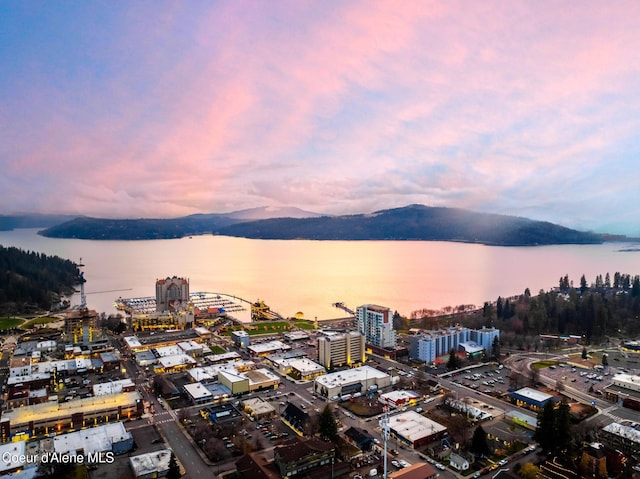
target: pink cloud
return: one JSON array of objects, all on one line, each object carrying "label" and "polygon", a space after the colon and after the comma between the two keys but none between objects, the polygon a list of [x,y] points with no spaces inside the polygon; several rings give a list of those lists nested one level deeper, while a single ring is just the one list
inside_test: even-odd
[{"label": "pink cloud", "polygon": [[[614,8],[592,1],[576,7],[552,3],[462,2],[353,2],[328,5],[314,2],[235,2],[214,6],[172,4],[149,11],[144,5],[115,16],[115,35],[105,26],[87,36],[86,54],[93,61],[79,66],[76,77],[66,71],[65,82],[48,74],[56,66],[39,57],[37,75],[19,91],[29,95],[0,114],[0,123],[11,131],[0,151],[14,205],[27,209],[33,200],[10,183],[38,186],[44,177],[59,177],[37,207],[86,209],[88,214],[165,216],[236,209],[274,202],[337,212],[424,202],[454,206],[522,208],[535,200],[514,194],[518,189],[539,190],[548,196],[586,169],[600,171],[617,149],[637,132],[639,95],[635,86],[640,67],[636,24],[640,6],[626,1]],[[555,184],[538,185],[541,170]]]}]

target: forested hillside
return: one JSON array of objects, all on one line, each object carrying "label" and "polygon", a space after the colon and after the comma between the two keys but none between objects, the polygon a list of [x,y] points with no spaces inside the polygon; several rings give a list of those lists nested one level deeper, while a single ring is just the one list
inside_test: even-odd
[{"label": "forested hillside", "polygon": [[620,338],[634,338],[640,335],[640,276],[616,272],[612,277],[608,272],[605,276],[599,275],[592,281],[588,281],[583,274],[578,284],[574,284],[567,275],[560,278],[558,286],[548,291],[541,291],[536,295],[531,295],[528,290],[521,296],[510,298],[498,298],[495,303],[485,303],[480,322],[493,325],[502,331],[501,342],[505,345],[540,351],[539,335],[543,334],[576,335],[583,336],[586,344],[598,344],[608,340],[615,342]]},{"label": "forested hillside", "polygon": [[501,331],[501,342],[504,346],[534,351],[540,351],[548,346],[553,346],[553,339],[541,344],[541,335],[579,335],[586,344],[598,344],[609,341],[614,343],[623,338],[640,338],[640,275],[633,275],[616,272],[612,277],[609,273],[597,276],[591,283],[583,274],[577,285],[567,276],[560,278],[557,286],[534,295],[527,288],[522,295],[507,297],[498,297],[496,301],[486,302],[481,309],[473,305],[448,306],[439,310],[424,309],[413,311],[404,327],[419,327],[427,329],[435,329],[459,323],[472,328],[480,328],[484,326],[495,327]]},{"label": "forested hillside", "polygon": [[48,256],[40,253],[30,252],[14,247],[7,248],[0,246],[0,310],[4,313],[15,313],[36,308],[49,310],[64,294],[71,294],[74,290],[74,285],[78,283],[79,270],[76,264],[71,261],[55,256]]}]

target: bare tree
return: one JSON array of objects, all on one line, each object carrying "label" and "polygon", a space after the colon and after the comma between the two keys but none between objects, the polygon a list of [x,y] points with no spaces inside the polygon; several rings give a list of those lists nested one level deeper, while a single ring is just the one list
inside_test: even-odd
[{"label": "bare tree", "polygon": [[530,385],[532,386],[536,386],[536,385],[539,381],[540,376],[540,372],[538,368],[534,367],[530,367],[529,374]]}]

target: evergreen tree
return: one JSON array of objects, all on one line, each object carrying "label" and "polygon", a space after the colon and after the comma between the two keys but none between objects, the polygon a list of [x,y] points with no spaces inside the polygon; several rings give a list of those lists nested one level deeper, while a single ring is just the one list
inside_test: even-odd
[{"label": "evergreen tree", "polygon": [[584,274],[581,276],[580,283],[580,289],[581,293],[584,293],[588,288],[588,287],[585,275]]},{"label": "evergreen tree", "polygon": [[318,431],[321,438],[328,441],[335,442],[338,437],[338,430],[335,418],[330,406],[327,404],[323,410],[320,414],[318,418]]},{"label": "evergreen tree", "polygon": [[489,455],[490,453],[489,445],[487,439],[487,434],[482,426],[478,426],[474,431],[471,444],[471,451],[480,456],[485,457]]},{"label": "evergreen tree", "polygon": [[498,337],[495,337],[492,344],[492,355],[496,360],[500,361],[500,341]]},{"label": "evergreen tree", "polygon": [[584,360],[588,359],[588,356],[586,347],[583,347],[583,348],[581,356]]},{"label": "evergreen tree", "polygon": [[555,447],[557,452],[564,453],[570,449],[572,444],[571,423],[570,407],[566,400],[563,400],[554,412]]},{"label": "evergreen tree", "polygon": [[500,297],[498,297],[496,304],[496,315],[498,319],[504,318],[503,317],[503,305],[502,298]]},{"label": "evergreen tree", "polygon": [[180,469],[176,459],[175,455],[172,451],[169,464],[169,468],[166,476],[167,478],[168,479],[179,479],[181,476]]},{"label": "evergreen tree", "polygon": [[505,302],[503,310],[503,317],[504,319],[508,319],[512,317],[514,313],[512,306],[509,299],[508,298]]},{"label": "evergreen tree", "polygon": [[542,409],[538,414],[537,420],[538,422],[536,430],[534,434],[534,438],[540,445],[545,452],[553,451],[555,443],[554,432],[555,434],[555,418],[554,403],[551,401],[547,401]]},{"label": "evergreen tree", "polygon": [[450,370],[458,369],[460,366],[460,361],[458,357],[456,356],[456,352],[454,348],[452,348],[449,353],[449,358],[447,364],[447,368]]}]

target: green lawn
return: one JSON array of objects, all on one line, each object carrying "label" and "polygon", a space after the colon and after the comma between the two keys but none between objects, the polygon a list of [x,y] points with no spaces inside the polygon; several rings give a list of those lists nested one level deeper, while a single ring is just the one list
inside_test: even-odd
[{"label": "green lawn", "polygon": [[536,369],[540,369],[547,368],[551,366],[557,366],[558,362],[559,361],[549,360],[545,360],[543,361],[539,361],[532,364],[532,367]]},{"label": "green lawn", "polygon": [[294,324],[295,327],[308,330],[315,329],[315,325],[313,321],[303,320],[299,321],[296,321]]},{"label": "green lawn", "polygon": [[282,321],[274,321],[276,322],[254,323],[252,324],[250,330],[248,327],[247,332],[251,335],[269,334],[283,332],[287,331],[291,328],[288,322]]},{"label": "green lawn", "polygon": [[12,328],[14,328],[23,324],[24,320],[19,318],[10,318],[6,317],[4,318],[0,318],[0,330],[4,330]]},{"label": "green lawn", "polygon": [[213,354],[222,354],[226,353],[226,350],[219,346],[215,345],[210,348]]}]

